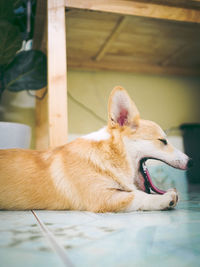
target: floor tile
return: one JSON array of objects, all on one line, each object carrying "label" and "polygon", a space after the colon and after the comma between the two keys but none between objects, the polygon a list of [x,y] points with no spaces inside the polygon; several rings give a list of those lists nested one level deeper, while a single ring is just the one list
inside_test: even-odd
[{"label": "floor tile", "polygon": [[[199,266],[200,258],[200,194],[197,193],[187,196],[185,192],[176,209],[169,211],[143,212],[117,213],[96,214],[90,212],[68,211],[34,211],[43,225],[51,234],[58,247],[63,250],[74,266],[89,267],[135,267],[158,266],[167,267],[171,266],[182,267],[190,266],[195,267]],[[40,228],[32,213],[28,212],[0,212],[0,258],[3,259],[5,267],[16,266],[25,266],[23,264],[28,261],[29,266],[62,266],[59,253],[55,254],[51,249],[47,241],[47,236],[44,238]]]},{"label": "floor tile", "polygon": [[24,211],[0,211],[0,266],[3,267],[17,266],[24,267],[35,266],[41,263],[41,264],[48,266],[63,266],[63,265],[60,259],[54,252],[42,233],[40,228],[37,223],[36,219],[30,211],[22,212]]}]

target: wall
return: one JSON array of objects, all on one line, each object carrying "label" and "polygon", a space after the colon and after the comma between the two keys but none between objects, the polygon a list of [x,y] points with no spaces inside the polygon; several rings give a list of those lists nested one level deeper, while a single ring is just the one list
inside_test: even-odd
[{"label": "wall", "polygon": [[[137,75],[136,74],[111,72],[90,72],[70,71],[68,77],[68,89],[75,99],[94,111],[99,116],[105,120],[107,119],[107,102],[109,94],[112,88],[117,85],[120,85],[127,89],[132,98],[135,102],[143,118],[156,121],[159,124],[165,129],[178,126],[183,123],[188,122],[200,122],[200,109],[199,105],[200,95],[200,79],[169,76]],[[69,100],[69,133],[86,133],[102,127],[103,123],[70,99]]]},{"label": "wall", "polygon": [[[71,95],[79,102],[95,112],[98,116],[105,120],[107,119],[107,102],[109,94],[114,86],[120,85],[126,88],[138,107],[142,117],[146,119],[154,120],[165,129],[168,129],[186,122],[200,122],[200,110],[199,106],[200,94],[200,79],[192,78],[169,76],[139,75],[127,73],[109,72],[97,72],[69,71],[68,76],[68,89]],[[5,92],[1,101],[0,118],[1,121],[13,121],[26,123],[34,129],[35,120],[34,119],[34,99],[28,96],[26,92],[16,93]],[[69,132],[72,133],[84,134],[95,130],[101,127],[105,124],[70,98],[68,102],[69,120]],[[33,132],[32,149],[34,146],[34,130]]]}]

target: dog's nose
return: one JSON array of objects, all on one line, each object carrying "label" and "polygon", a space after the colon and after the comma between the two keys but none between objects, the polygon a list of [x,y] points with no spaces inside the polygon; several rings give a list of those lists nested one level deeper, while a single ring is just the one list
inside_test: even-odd
[{"label": "dog's nose", "polygon": [[193,166],[193,162],[194,163],[192,158],[189,158],[189,159],[187,163],[187,168],[191,168]]}]

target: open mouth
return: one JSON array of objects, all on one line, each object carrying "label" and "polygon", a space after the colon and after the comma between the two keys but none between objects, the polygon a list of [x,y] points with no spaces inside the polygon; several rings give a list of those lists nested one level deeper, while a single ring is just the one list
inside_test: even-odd
[{"label": "open mouth", "polygon": [[149,172],[146,165],[146,160],[149,158],[145,158],[140,161],[140,171],[144,179],[144,182],[145,192],[149,194],[151,193],[151,190],[156,193],[159,194],[163,194],[167,192],[165,191],[160,189],[155,186],[152,180]]}]

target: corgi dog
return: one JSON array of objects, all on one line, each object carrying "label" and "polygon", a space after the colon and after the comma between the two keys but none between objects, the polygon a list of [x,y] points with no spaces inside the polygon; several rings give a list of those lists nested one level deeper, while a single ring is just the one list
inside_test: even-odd
[{"label": "corgi dog", "polygon": [[[166,192],[161,192],[154,186],[149,174],[145,167],[145,161],[150,158],[159,160],[179,169],[186,170],[191,163],[190,158],[186,155],[172,146],[168,141],[164,131],[155,123],[151,121],[141,119],[137,108],[125,89],[119,86],[114,88],[110,95],[108,105],[108,121],[107,126],[96,132],[91,133],[62,146],[44,151],[40,151],[17,149],[0,150],[0,209],[13,210],[47,209],[50,210],[78,210],[96,212],[125,212],[141,210],[149,211],[152,210],[162,210],[174,208],[178,200],[178,194],[175,189],[171,189]],[[153,194],[151,188],[155,191]]]}]

